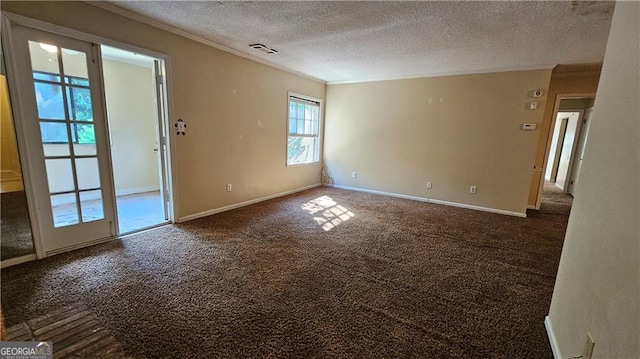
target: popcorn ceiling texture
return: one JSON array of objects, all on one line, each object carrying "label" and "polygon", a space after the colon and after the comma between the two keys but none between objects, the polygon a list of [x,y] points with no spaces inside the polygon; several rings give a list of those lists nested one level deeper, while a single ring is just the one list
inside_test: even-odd
[{"label": "popcorn ceiling texture", "polygon": [[[614,2],[481,1],[473,2],[326,2],[320,1],[286,2],[131,1],[119,1],[112,4],[221,45],[328,82],[349,82],[514,70],[550,68],[557,64],[602,63]],[[278,51],[278,55],[267,55],[248,47],[254,43],[261,43]]]}]

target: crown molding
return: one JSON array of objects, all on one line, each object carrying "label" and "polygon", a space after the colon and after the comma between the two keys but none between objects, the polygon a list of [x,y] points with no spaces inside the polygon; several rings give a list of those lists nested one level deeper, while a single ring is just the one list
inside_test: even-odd
[{"label": "crown molding", "polygon": [[268,61],[263,59],[228,47],[177,28],[134,12],[125,9],[112,4],[101,1],[85,1],[86,4],[111,12],[137,22],[143,23],[158,29],[163,30],[216,49],[230,53],[235,55],[288,73],[306,78],[326,85],[326,81],[296,70],[277,64]]}]

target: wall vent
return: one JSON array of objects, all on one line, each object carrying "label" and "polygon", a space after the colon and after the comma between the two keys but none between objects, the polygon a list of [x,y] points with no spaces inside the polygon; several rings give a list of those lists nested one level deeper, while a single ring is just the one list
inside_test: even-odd
[{"label": "wall vent", "polygon": [[276,50],[265,46],[265,45],[257,43],[249,45],[252,48],[263,52],[270,55],[276,54],[279,52]]}]

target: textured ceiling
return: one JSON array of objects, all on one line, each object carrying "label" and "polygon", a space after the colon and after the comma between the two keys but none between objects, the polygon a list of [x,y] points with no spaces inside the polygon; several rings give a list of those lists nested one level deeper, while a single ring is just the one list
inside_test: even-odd
[{"label": "textured ceiling", "polygon": [[[527,69],[551,68],[556,64],[602,63],[614,4],[610,2],[572,1],[553,2],[541,1],[404,2],[367,1],[345,2],[311,1],[295,2],[117,1],[112,4],[209,41],[287,69],[332,83],[377,80]],[[261,43],[278,51],[277,55],[266,55],[248,46],[254,43]]]}]

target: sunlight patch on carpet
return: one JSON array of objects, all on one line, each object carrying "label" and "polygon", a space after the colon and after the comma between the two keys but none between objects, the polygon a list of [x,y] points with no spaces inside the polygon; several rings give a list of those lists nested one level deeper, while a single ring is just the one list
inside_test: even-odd
[{"label": "sunlight patch on carpet", "polygon": [[356,215],[344,207],[338,204],[330,197],[325,195],[312,200],[302,205],[301,207],[310,214],[314,216],[314,220],[327,232]]}]

